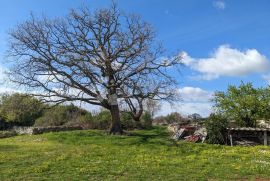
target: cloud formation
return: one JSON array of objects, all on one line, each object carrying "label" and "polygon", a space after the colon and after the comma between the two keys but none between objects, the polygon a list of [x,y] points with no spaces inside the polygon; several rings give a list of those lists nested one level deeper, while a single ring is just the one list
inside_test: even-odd
[{"label": "cloud formation", "polygon": [[225,2],[221,0],[216,0],[218,1],[213,1],[213,7],[214,7],[218,9],[224,10],[226,7],[226,6]]},{"label": "cloud formation", "polygon": [[239,49],[234,49],[227,45],[222,45],[212,53],[209,58],[194,58],[190,57],[187,53],[184,53],[183,63],[187,66],[196,71],[200,73],[200,74],[192,78],[207,80],[210,80],[218,78],[221,76],[226,76],[239,77],[248,75],[254,73],[264,73],[270,70],[270,63],[268,59],[263,55],[259,53],[256,49],[249,49],[245,51],[237,50]]},{"label": "cloud formation", "polygon": [[210,92],[202,89],[198,87],[184,87],[179,89],[179,92],[182,98],[182,101],[173,105],[169,105],[168,103],[162,103],[162,107],[157,116],[162,115],[166,115],[172,112],[178,112],[183,115],[188,115],[193,113],[197,113],[205,117],[209,116],[209,115],[212,111],[212,104],[210,100],[213,96],[213,92]]},{"label": "cloud formation", "polygon": [[212,93],[197,87],[184,87],[179,89],[180,96],[181,96],[183,101],[186,102],[208,102],[212,97]]}]

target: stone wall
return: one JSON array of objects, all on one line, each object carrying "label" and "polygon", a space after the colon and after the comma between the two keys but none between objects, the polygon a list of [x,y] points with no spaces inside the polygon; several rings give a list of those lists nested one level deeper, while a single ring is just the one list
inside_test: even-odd
[{"label": "stone wall", "polygon": [[23,134],[32,134],[33,132],[34,127],[25,127],[19,126],[15,126],[12,128],[12,132],[13,131],[18,134],[20,135]]},{"label": "stone wall", "polygon": [[13,126],[13,131],[17,133],[18,134],[40,134],[48,132],[52,132],[67,131],[78,130],[82,130],[82,127],[78,126],[61,126],[45,127],[21,127],[15,126],[14,128]]},{"label": "stone wall", "polygon": [[55,126],[53,127],[34,127],[33,130],[32,134],[40,134],[48,132],[52,132],[67,131],[78,130],[82,130],[82,127],[78,126],[74,126],[70,127],[66,126]]}]

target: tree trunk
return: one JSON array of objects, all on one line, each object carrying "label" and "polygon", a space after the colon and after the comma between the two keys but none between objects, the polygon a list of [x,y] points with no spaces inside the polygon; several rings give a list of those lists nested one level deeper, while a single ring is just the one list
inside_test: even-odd
[{"label": "tree trunk", "polygon": [[121,125],[120,118],[119,106],[117,105],[111,105],[110,113],[111,113],[112,120],[110,128],[110,134],[116,134],[121,135],[123,132]]}]

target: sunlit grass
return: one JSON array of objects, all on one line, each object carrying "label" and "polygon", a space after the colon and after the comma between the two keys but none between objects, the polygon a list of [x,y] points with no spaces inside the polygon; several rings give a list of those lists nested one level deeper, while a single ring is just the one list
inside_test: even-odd
[{"label": "sunlit grass", "polygon": [[270,178],[270,148],[262,146],[254,147],[232,147],[216,145],[198,144],[180,142],[176,142],[170,139],[165,129],[157,127],[151,130],[134,131],[131,136],[115,136],[107,135],[102,131],[78,131],[51,133],[40,135],[26,136],[18,136],[4,139],[0,139],[0,180],[210,180],[243,179]]}]

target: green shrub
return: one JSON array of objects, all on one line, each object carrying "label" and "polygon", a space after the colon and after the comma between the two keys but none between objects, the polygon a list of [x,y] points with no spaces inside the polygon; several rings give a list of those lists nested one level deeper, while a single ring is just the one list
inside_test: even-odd
[{"label": "green shrub", "polygon": [[64,124],[67,126],[79,126],[85,129],[96,129],[94,128],[93,127],[92,121],[93,123],[93,118],[90,112],[88,112],[81,114],[77,115],[77,117],[76,118],[71,120]]},{"label": "green shrub", "polygon": [[151,114],[147,111],[143,113],[142,118],[143,127],[146,128],[151,128],[152,126],[152,122],[153,120]]},{"label": "green shrub", "polygon": [[215,114],[211,114],[207,121],[206,122],[206,127],[208,136],[207,137],[207,142],[213,144],[225,144],[227,139],[227,129],[226,129],[228,125],[228,120],[220,115]]},{"label": "green shrub", "polygon": [[[79,108],[73,105],[63,106],[65,105],[59,105],[45,110],[42,116],[36,119],[34,126],[38,127],[59,126],[65,125],[68,126],[80,126],[86,129],[100,129],[105,130],[109,128],[111,123],[111,115],[109,110],[103,109],[93,115],[89,112],[85,110]],[[129,129],[142,128],[141,122],[138,123],[132,119],[132,116],[127,112],[121,112],[120,116],[122,127],[125,129]],[[142,117],[143,123],[147,128],[151,126],[152,120],[150,114],[146,114],[144,113]]]},{"label": "green shrub", "polygon": [[1,97],[0,110],[0,114],[6,122],[13,123],[11,124],[22,126],[32,126],[37,118],[41,116],[44,106],[39,100],[29,95],[16,93],[17,94],[8,95],[4,95]]},{"label": "green shrub", "polygon": [[40,127],[56,126],[67,125],[71,126],[72,125],[80,126],[84,126],[89,123],[92,119],[92,115],[88,112],[73,105],[58,105],[45,110],[42,116],[35,121],[35,126]]},{"label": "green shrub", "polygon": [[2,116],[0,114],[0,130],[4,130],[8,129],[12,127],[12,124],[10,122],[6,122]]},{"label": "green shrub", "polygon": [[[110,125],[111,121],[111,116],[110,111],[103,109],[102,110],[93,116],[93,118],[92,125],[93,129],[108,129]],[[125,111],[122,111],[120,115],[121,124],[123,128],[124,129],[128,130],[130,129],[141,128],[141,123],[137,123],[137,122],[133,120],[131,114]]]},{"label": "green shrub", "polygon": [[142,123],[134,121],[130,113],[125,111],[122,111],[120,117],[121,115],[121,122],[123,129],[128,129],[126,130],[130,129],[141,128],[141,125],[140,124]]},{"label": "green shrub", "polygon": [[107,109],[102,109],[102,110],[93,116],[92,124],[92,128],[95,129],[108,129],[110,125],[111,121],[111,116],[110,111],[106,110]]},{"label": "green shrub", "polygon": [[173,123],[177,123],[183,121],[183,118],[180,113],[176,112],[173,112],[171,113],[166,116],[165,117],[166,122],[169,124]]}]

